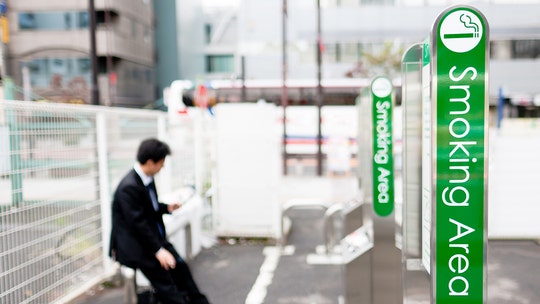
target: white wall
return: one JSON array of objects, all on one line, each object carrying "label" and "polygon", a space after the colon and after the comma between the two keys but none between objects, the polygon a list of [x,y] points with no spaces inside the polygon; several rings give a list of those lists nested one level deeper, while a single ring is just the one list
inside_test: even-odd
[{"label": "white wall", "polygon": [[532,239],[540,239],[540,196],[538,195],[540,166],[540,119],[504,119],[500,129],[490,129],[490,154],[488,198],[488,237],[493,238]]}]

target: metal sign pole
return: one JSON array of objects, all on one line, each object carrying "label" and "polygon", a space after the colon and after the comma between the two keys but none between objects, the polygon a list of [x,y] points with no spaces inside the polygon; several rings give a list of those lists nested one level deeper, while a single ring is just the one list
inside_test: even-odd
[{"label": "metal sign pole", "polygon": [[402,303],[402,276],[401,271],[402,259],[400,250],[396,246],[396,223],[393,216],[394,212],[394,179],[392,139],[393,97],[393,86],[391,80],[385,77],[377,77],[372,81],[370,89],[369,112],[369,120],[371,124],[367,129],[372,131],[368,134],[370,145],[368,170],[364,172],[369,178],[363,178],[362,185],[365,203],[372,204],[372,229],[373,247],[371,251],[371,268],[372,304],[392,304]]},{"label": "metal sign pole", "polygon": [[402,61],[402,91],[403,137],[402,199],[402,235],[403,303],[428,303],[430,298],[430,282],[421,263],[422,233],[421,205],[422,157],[421,152],[422,146],[422,43],[412,45],[404,54]]}]

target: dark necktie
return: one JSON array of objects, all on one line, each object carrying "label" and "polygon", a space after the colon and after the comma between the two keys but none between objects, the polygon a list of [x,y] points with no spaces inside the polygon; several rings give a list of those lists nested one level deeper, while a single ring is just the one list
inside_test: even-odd
[{"label": "dark necktie", "polygon": [[154,210],[158,211],[159,207],[156,194],[153,187],[153,183],[150,183],[150,184],[146,186],[148,192],[152,201],[152,202],[154,209]]},{"label": "dark necktie", "polygon": [[[152,201],[153,206],[155,211],[159,211],[159,207],[156,194],[154,190],[153,183],[153,182],[146,186],[146,187],[150,197]],[[159,221],[157,224],[159,232],[160,232],[161,236],[165,237],[164,232],[164,228]]]}]

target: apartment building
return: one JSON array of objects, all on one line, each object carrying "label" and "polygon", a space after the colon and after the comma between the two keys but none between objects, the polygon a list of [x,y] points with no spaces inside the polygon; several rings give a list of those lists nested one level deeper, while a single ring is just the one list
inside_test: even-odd
[{"label": "apartment building", "polygon": [[[5,45],[3,57],[6,66],[2,74],[11,78],[20,89],[17,98],[43,99],[61,102],[90,104],[91,93],[90,26],[88,9],[89,0],[47,0],[17,0],[7,2],[7,15],[9,27],[9,40]],[[155,26],[152,0],[95,0],[96,26],[96,46],[98,73],[99,98],[102,105],[130,107],[141,107],[153,103],[156,97],[154,36]]]}]

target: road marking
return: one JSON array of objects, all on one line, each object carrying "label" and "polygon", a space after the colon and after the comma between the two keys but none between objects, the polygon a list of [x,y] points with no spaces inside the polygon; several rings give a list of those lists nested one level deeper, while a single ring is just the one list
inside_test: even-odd
[{"label": "road marking", "polygon": [[266,256],[264,261],[260,268],[259,274],[246,299],[245,304],[262,304],[267,294],[267,288],[272,282],[275,270],[279,263],[280,257],[283,255],[290,255],[294,254],[295,248],[294,246],[286,246],[282,248],[273,246],[271,247],[265,247],[263,250],[263,254]]}]

